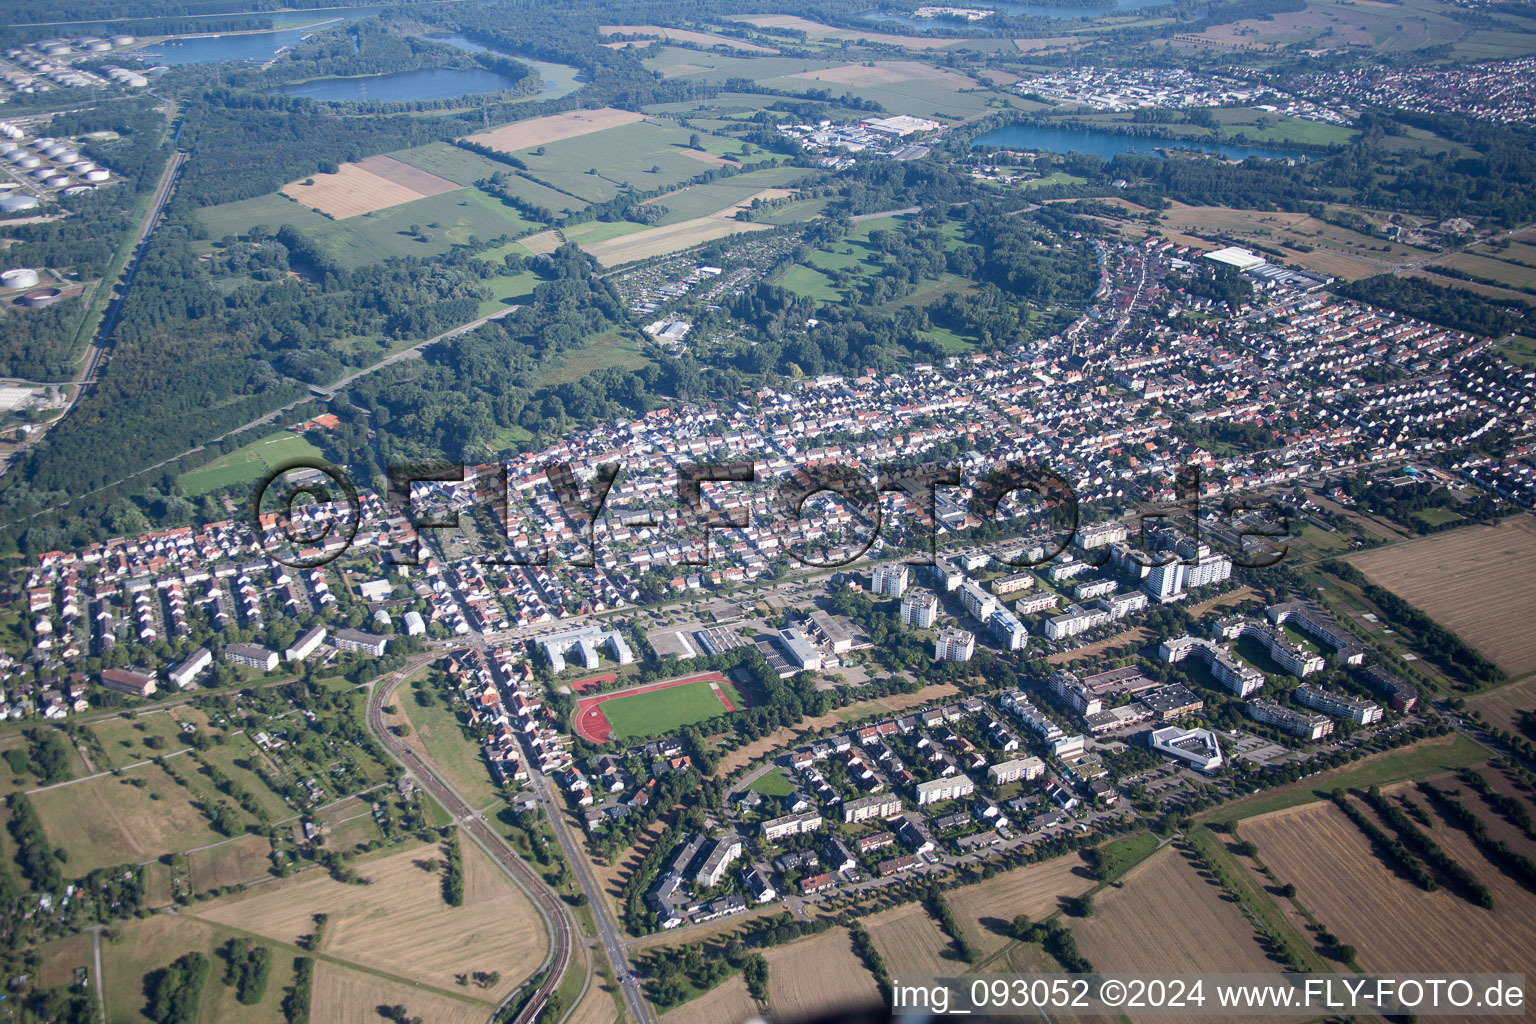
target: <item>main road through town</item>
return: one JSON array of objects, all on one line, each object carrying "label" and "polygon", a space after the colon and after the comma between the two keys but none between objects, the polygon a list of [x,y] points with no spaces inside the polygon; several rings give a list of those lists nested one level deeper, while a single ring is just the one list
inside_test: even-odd
[{"label": "main road through town", "polygon": [[[425,789],[450,813],[462,832],[485,851],[525,891],[534,902],[550,934],[550,952],[544,962],[545,974],[536,992],[529,996],[512,1024],[529,1024],[536,1019],[559,985],[577,953],[576,931],[568,908],[494,828],[439,774],[433,765],[391,732],[384,722],[383,708],[397,687],[431,660],[415,657],[406,668],[375,680],[369,696],[366,721],[370,730],[419,787]],[[586,965],[589,985],[591,964]]]}]

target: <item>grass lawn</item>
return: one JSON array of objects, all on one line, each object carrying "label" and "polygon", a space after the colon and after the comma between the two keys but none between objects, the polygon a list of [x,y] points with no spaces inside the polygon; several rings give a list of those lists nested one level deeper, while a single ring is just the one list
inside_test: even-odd
[{"label": "grass lawn", "polygon": [[456,712],[450,710],[432,693],[421,694],[415,686],[404,686],[396,691],[393,700],[404,713],[413,729],[412,739],[423,745],[432,763],[472,806],[482,807],[498,799],[501,793],[494,783],[480,747],[473,741],[465,738]]},{"label": "grass lawn", "polygon": [[446,142],[437,142],[423,146],[386,154],[394,159],[445,178],[462,186],[472,185],[477,181],[488,178],[499,172],[510,172],[515,169],[509,165],[480,155]]},{"label": "grass lawn", "polygon": [[1100,872],[1106,881],[1112,881],[1120,877],[1137,864],[1144,860],[1158,849],[1158,838],[1150,832],[1143,832],[1111,841],[1098,848],[1096,856],[1104,870]]},{"label": "grass lawn", "polygon": [[186,749],[177,720],[167,713],[158,712],[127,717],[120,715],[87,725],[86,729],[95,735],[110,763],[97,765],[99,771],[123,767],[159,756]]},{"label": "grass lawn", "polygon": [[1334,788],[1366,789],[1373,785],[1382,786],[1401,781],[1428,777],[1442,771],[1480,762],[1489,756],[1488,749],[1457,733],[1447,737],[1423,741],[1411,747],[1374,755],[1362,761],[1311,778],[1256,794],[1205,813],[1201,817],[1215,820],[1234,821],[1327,798]]},{"label": "grass lawn", "polygon": [[[600,705],[613,729],[614,736],[621,740],[644,736],[665,735],[683,726],[725,714],[725,708],[706,680],[607,701]],[[736,708],[744,707],[744,702],[733,686],[724,683],[719,685]]]},{"label": "grass lawn", "polygon": [[1536,368],[1536,339],[1524,336],[1516,336],[1498,349],[1499,354],[1508,360],[1524,368]]},{"label": "grass lawn", "polygon": [[185,755],[169,760],[177,775],[189,782],[185,789],[157,765],[150,764],[126,770],[119,776],[106,776],[36,792],[31,797],[50,842],[65,849],[69,855],[68,872],[73,875],[130,862],[142,863],[170,853],[221,842],[228,837],[217,834],[194,804],[218,797],[210,784],[195,775],[195,764]]},{"label": "grass lawn", "polygon": [[580,380],[599,368],[615,366],[638,371],[651,361],[640,351],[639,343],[631,334],[607,333],[592,337],[581,347],[570,352],[559,362],[553,362],[541,368],[534,376],[533,386],[545,386]]},{"label": "grass lawn", "polygon": [[777,797],[786,797],[792,794],[794,790],[793,784],[784,774],[781,769],[776,768],[761,777],[751,786],[750,790],[764,796]]},{"label": "grass lawn", "polygon": [[1414,519],[1431,527],[1436,527],[1460,521],[1464,518],[1452,509],[1446,508],[1433,508],[1415,511],[1412,515]]},{"label": "grass lawn", "polygon": [[[528,173],[537,181],[592,202],[608,201],[628,190],[648,191],[665,188],[694,177],[719,164],[713,160],[701,160],[689,146],[691,133],[673,124],[647,121],[613,127],[586,135],[546,144],[542,157],[527,149],[517,154],[528,166]],[[737,154],[742,149],[739,142],[701,134],[704,147]]]},{"label": "grass lawn", "polygon": [[269,435],[225,455],[203,466],[179,475],[178,481],[187,494],[194,497],[238,484],[259,480],[271,469],[300,458],[321,458],[320,450],[302,436],[283,431]]},{"label": "grass lawn", "polygon": [[526,270],[514,275],[497,277],[480,282],[492,291],[492,297],[479,305],[477,312],[477,316],[486,316],[510,305],[522,305],[531,302],[534,289],[542,280],[535,272]]}]

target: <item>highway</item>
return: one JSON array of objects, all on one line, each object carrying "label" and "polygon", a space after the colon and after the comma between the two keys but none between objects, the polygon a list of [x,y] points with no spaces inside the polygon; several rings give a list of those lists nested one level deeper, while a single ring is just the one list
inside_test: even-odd
[{"label": "highway", "polygon": [[[530,896],[549,930],[550,951],[545,960],[545,975],[536,992],[529,997],[512,1024],[529,1024],[537,1019],[549,997],[558,989],[577,952],[575,928],[567,907],[494,828],[425,760],[390,731],[385,724],[382,711],[396,687],[439,655],[436,651],[431,656],[414,658],[407,667],[374,682],[367,705],[367,726],[394,759],[402,765],[413,780],[442,804],[457,822],[460,832],[478,845]],[[574,1009],[574,1005],[563,1008],[564,1013]],[[586,965],[590,985],[590,964]]]}]

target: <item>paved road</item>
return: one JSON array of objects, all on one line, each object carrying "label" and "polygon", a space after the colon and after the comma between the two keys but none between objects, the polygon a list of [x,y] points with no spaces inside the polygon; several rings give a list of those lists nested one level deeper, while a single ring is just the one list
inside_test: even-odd
[{"label": "paved road", "polygon": [[530,778],[536,795],[548,818],[564,853],[588,899],[601,943],[616,971],[630,1015],[637,1024],[655,1024],[656,1018],[646,1001],[628,961],[627,942],[607,903],[605,896],[578,844],[562,815],[559,795],[545,775],[534,766],[537,762],[529,761]]},{"label": "paved road", "polygon": [[[523,861],[520,856],[432,766],[385,727],[382,709],[399,685],[439,655],[435,654],[414,658],[408,667],[374,682],[367,706],[367,727],[421,788],[427,791],[450,812],[462,832],[489,854],[534,902],[550,933],[550,949],[543,966],[547,968],[543,980],[512,1024],[528,1024],[535,1020],[570,968],[577,946],[573,922],[566,906]],[[564,1008],[568,1013],[574,1006]]]}]

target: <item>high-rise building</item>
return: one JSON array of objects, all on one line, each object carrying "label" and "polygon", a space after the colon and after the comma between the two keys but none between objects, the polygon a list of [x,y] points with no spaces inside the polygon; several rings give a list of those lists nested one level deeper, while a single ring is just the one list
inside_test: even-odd
[{"label": "high-rise building", "polygon": [[880,596],[900,598],[906,590],[909,580],[909,568],[905,565],[879,565],[872,570],[871,589],[875,595]]},{"label": "high-rise building", "polygon": [[902,621],[906,625],[921,628],[931,628],[936,618],[938,606],[937,597],[927,589],[915,588],[903,595],[900,608]]}]

